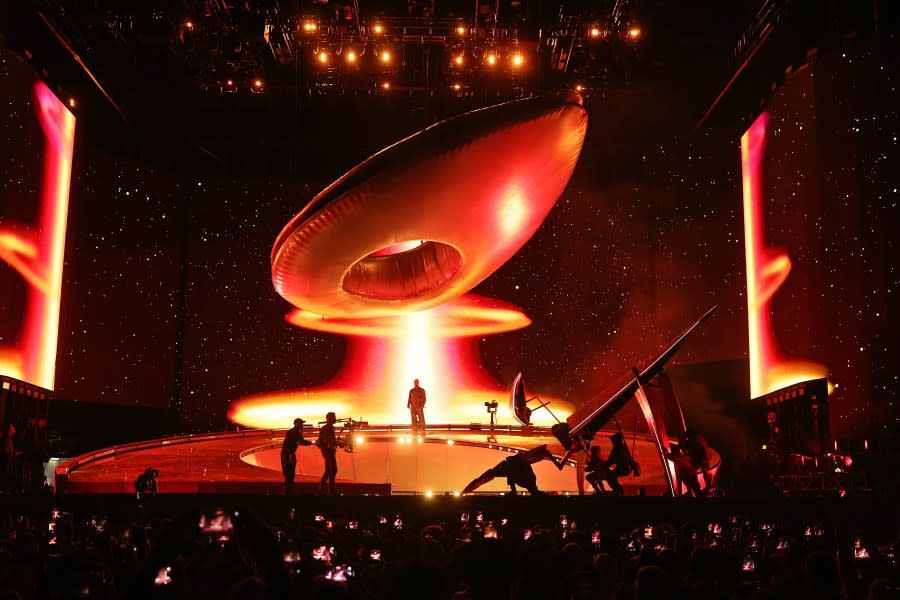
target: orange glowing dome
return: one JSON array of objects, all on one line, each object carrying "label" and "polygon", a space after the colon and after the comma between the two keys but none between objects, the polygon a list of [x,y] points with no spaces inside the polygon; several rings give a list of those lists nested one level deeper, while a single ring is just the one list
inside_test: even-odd
[{"label": "orange glowing dome", "polygon": [[[484,415],[485,404],[507,396],[506,388],[491,377],[480,361],[479,336],[519,330],[532,322],[517,306],[467,293],[511,257],[532,236],[555,203],[572,174],[585,137],[587,118],[579,95],[569,92],[513,102],[468,113],[435,125],[376,154],[330,185],[293,218],[279,235],[272,250],[272,277],[277,292],[297,307],[286,319],[300,328],[350,336],[343,367],[327,384],[307,389],[269,391],[235,399],[228,410],[231,421],[254,427],[281,427],[302,413],[307,419],[331,411],[380,423],[401,423],[408,419],[406,401],[410,382],[418,378],[428,390],[428,423],[470,423]],[[572,406],[560,399],[553,399],[555,415],[568,416]]]},{"label": "orange glowing dome", "polygon": [[[290,221],[277,238],[271,256],[273,281],[276,291],[295,306],[320,315],[355,318],[397,315],[435,307],[472,289],[504,263],[534,234],[568,183],[580,153],[587,128],[587,116],[579,94],[566,92],[511,102],[471,112],[440,122],[373,155],[320,193]],[[385,251],[393,246],[414,241],[406,251]]]}]

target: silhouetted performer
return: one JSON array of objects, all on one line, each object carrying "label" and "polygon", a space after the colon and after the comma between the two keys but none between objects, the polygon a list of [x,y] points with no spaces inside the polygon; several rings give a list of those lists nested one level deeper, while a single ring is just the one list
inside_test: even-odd
[{"label": "silhouetted performer", "polygon": [[703,494],[697,476],[695,467],[693,466],[685,448],[679,444],[670,454],[666,454],[666,458],[673,462],[675,474],[676,482],[676,495],[681,495],[682,484],[688,489],[687,494],[697,497]]},{"label": "silhouetted performer", "polygon": [[593,445],[590,450],[590,454],[585,467],[585,471],[587,472],[586,479],[593,489],[596,494],[604,494],[601,482],[604,478],[605,463],[602,457],[601,450],[598,445]]},{"label": "silhouetted performer", "polygon": [[320,429],[318,438],[316,442],[324,460],[325,468],[324,473],[321,479],[319,493],[321,495],[333,495],[335,479],[337,471],[336,454],[338,445],[335,434],[334,424],[336,421],[336,416],[334,412],[329,412],[326,416],[326,424]]},{"label": "silhouetted performer", "polygon": [[413,431],[420,430],[424,433],[425,429],[424,410],[426,402],[426,394],[425,389],[419,386],[419,379],[414,379],[414,387],[410,389],[409,393],[407,406],[410,411]]},{"label": "silhouetted performer", "polygon": [[612,443],[612,448],[601,472],[600,480],[607,482],[612,490],[613,495],[622,496],[625,490],[618,481],[619,477],[629,475],[633,469],[633,460],[623,436],[621,433],[616,433],[610,436]]},{"label": "silhouetted performer", "polygon": [[586,475],[586,468],[589,458],[588,453],[585,449],[581,449],[574,453],[574,458],[576,462],[576,484],[579,495],[585,495],[584,483]]},{"label": "silhouetted performer", "polygon": [[293,493],[293,485],[295,477],[297,461],[296,454],[297,446],[302,445],[307,446],[313,443],[303,437],[302,427],[305,422],[303,419],[298,418],[294,420],[294,427],[288,431],[283,441],[281,453],[281,461],[282,471],[285,481],[285,492],[288,496]]},{"label": "silhouetted performer", "polygon": [[[679,438],[679,447],[687,460],[686,464],[682,461],[681,466],[685,476],[685,484],[695,496],[701,496],[703,492],[697,479],[697,471],[702,472],[706,492],[709,492],[713,485],[709,464],[710,456],[708,445],[704,437],[693,429],[687,428]],[[687,477],[687,469],[691,470],[691,476]],[[679,465],[676,461],[676,470]]]},{"label": "silhouetted performer", "polygon": [[516,486],[524,487],[531,495],[543,495],[544,493],[537,488],[536,481],[536,476],[531,465],[528,461],[523,453],[518,453],[507,458],[499,465],[495,469],[498,475],[506,477],[510,490],[510,494],[517,494]]}]

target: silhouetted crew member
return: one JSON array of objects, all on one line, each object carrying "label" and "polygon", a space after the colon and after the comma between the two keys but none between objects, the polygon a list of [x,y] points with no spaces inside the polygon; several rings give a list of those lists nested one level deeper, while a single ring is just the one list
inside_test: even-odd
[{"label": "silhouetted crew member", "polygon": [[159,472],[151,467],[148,467],[143,473],[136,478],[134,485],[137,498],[140,500],[148,496],[156,496],[158,491],[157,477],[159,476]]},{"label": "silhouetted crew member", "polygon": [[410,389],[409,393],[407,406],[410,410],[413,431],[420,429],[425,432],[424,408],[426,403],[426,394],[425,389],[419,386],[419,379],[414,379],[414,387]]},{"label": "silhouetted crew member", "polygon": [[334,424],[336,421],[336,416],[334,412],[329,412],[326,416],[326,423],[320,430],[316,444],[319,448],[323,457],[325,466],[325,470],[321,479],[319,493],[321,495],[333,495],[335,479],[337,471],[336,456],[336,451],[338,446],[335,434]]},{"label": "silhouetted crew member", "polygon": [[16,444],[18,438],[16,429],[13,423],[9,423],[7,431],[0,444],[0,485],[13,489],[17,488],[16,466],[18,457],[21,453]]},{"label": "silhouetted crew member", "polygon": [[285,481],[285,493],[288,495],[292,494],[297,462],[296,454],[297,446],[302,445],[307,446],[312,444],[312,442],[304,438],[302,430],[305,420],[298,418],[294,420],[294,427],[288,431],[283,441],[281,453],[281,461],[282,471]]}]

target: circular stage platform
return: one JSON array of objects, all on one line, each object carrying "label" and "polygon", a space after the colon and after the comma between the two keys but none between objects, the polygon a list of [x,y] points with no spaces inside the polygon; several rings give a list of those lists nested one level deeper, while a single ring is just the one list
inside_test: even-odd
[{"label": "circular stage platform", "polygon": [[[278,453],[286,430],[252,430],[173,437],[110,447],[78,456],[59,465],[56,470],[56,490],[68,494],[99,493],[134,493],[134,479],[150,466],[159,471],[158,493],[284,493]],[[512,454],[546,444],[558,458],[564,452],[547,427],[468,425],[430,425],[425,436],[415,437],[408,426],[370,426],[357,430],[353,452],[338,451],[337,495],[456,494],[474,479]],[[665,484],[661,465],[652,441],[639,434],[634,441],[634,456],[641,464],[641,477],[625,477],[620,480],[630,495],[642,485],[651,496],[663,492]],[[549,460],[533,464],[540,490],[564,494],[578,494],[574,461],[559,471]],[[300,494],[317,492],[324,463],[316,446],[299,447],[295,492]],[[477,493],[497,494],[509,491],[505,478],[497,478],[480,487]],[[610,448],[609,432],[600,432],[597,439],[605,455]],[[306,428],[306,439],[316,439],[316,429]]]}]

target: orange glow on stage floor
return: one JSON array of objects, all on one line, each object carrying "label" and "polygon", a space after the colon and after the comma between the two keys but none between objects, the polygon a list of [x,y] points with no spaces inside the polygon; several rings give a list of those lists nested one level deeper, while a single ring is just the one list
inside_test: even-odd
[{"label": "orange glow on stage floor", "polygon": [[[161,439],[99,450],[70,460],[57,468],[57,487],[66,493],[133,493],[133,480],[149,466],[159,471],[159,493],[283,493],[279,456],[284,430],[254,430],[245,432],[209,434]],[[481,430],[472,429],[470,425],[436,425],[420,440],[406,427],[371,427],[359,433],[361,437],[352,453],[338,451],[337,493],[342,495],[417,493],[452,494],[517,450],[525,450],[546,443],[558,457],[563,451],[546,428],[498,427],[491,432],[485,424]],[[636,494],[639,486],[644,486],[649,495],[658,495],[666,488],[659,461],[648,459],[656,453],[652,442],[644,436],[637,436],[634,455],[642,464],[641,477],[625,477],[620,480],[629,495]],[[565,494],[577,494],[576,469],[568,465],[560,471],[547,460],[533,465],[540,490]],[[297,488],[303,493],[316,493],[324,462],[315,445],[298,449]],[[509,491],[504,478],[497,478],[480,488],[479,493],[499,493]],[[609,451],[608,432],[603,432],[599,443]],[[308,428],[305,433],[308,439],[315,439],[316,431]]]}]

